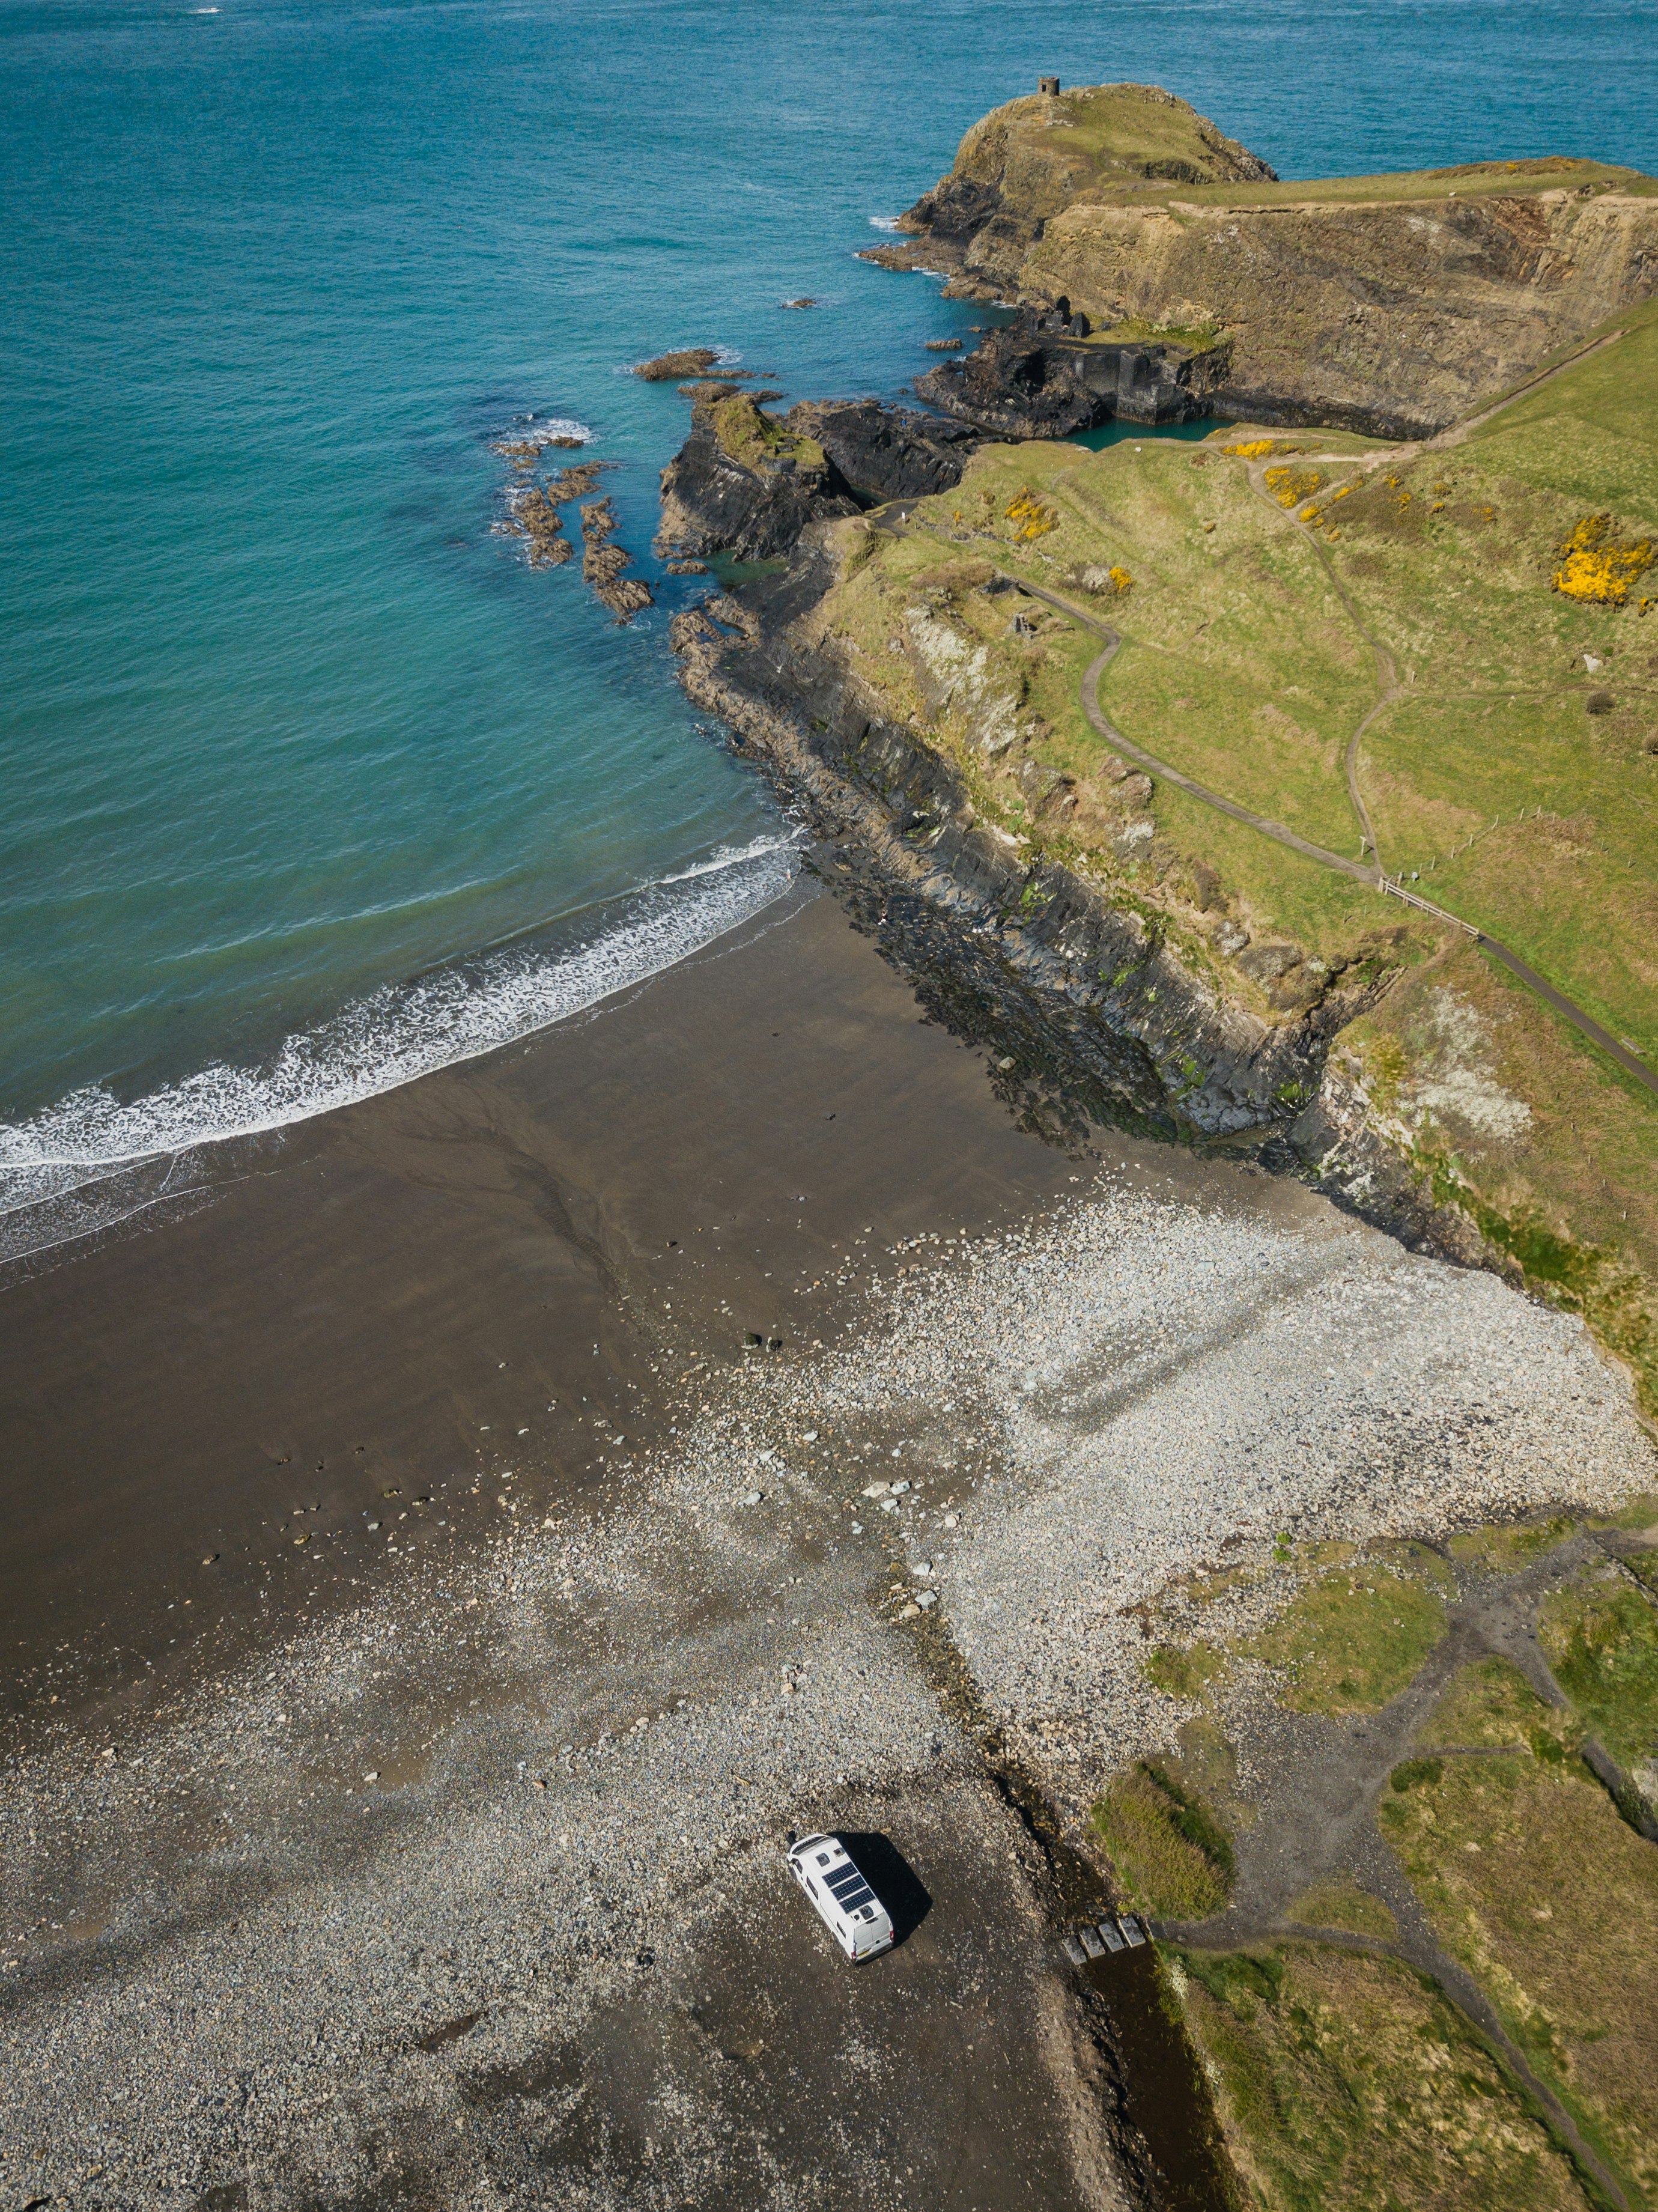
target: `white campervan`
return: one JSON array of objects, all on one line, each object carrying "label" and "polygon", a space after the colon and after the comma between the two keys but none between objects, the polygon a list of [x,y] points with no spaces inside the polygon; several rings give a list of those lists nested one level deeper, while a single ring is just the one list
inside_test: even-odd
[{"label": "white campervan", "polygon": [[799,1838],[791,1837],[786,1853],[788,1865],[847,1956],[856,1963],[892,1946],[895,1933],[891,1917],[839,1838],[832,1835],[814,1834]]}]

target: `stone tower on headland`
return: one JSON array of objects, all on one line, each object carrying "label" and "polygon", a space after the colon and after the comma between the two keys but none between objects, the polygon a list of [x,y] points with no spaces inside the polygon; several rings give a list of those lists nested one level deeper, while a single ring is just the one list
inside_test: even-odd
[{"label": "stone tower on headland", "polygon": [[1060,89],[1060,80],[1057,76],[1039,77],[1039,94],[1057,96]]}]

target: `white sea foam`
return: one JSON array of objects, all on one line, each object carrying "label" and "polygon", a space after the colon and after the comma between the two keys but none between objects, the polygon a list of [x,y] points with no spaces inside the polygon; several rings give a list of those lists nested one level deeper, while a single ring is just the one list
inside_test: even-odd
[{"label": "white sea foam", "polygon": [[897,233],[899,229],[899,218],[890,216],[872,216],[868,220],[871,227],[881,231],[890,233]]},{"label": "white sea foam", "polygon": [[516,419],[509,428],[495,434],[490,441],[492,450],[503,444],[533,446],[539,452],[558,440],[575,439],[585,444],[592,441],[595,434],[591,427],[574,418],[532,415]]},{"label": "white sea foam", "polygon": [[179,1158],[204,1146],[258,1135],[340,1109],[515,1042],[665,970],[760,911],[786,892],[797,873],[796,847],[785,838],[761,838],[739,849],[726,849],[605,907],[588,936],[554,951],[519,944],[358,1000],[322,1026],[288,1038],[269,1063],[254,1068],[216,1064],[128,1103],[99,1085],[76,1091],[33,1118],[0,1127],[0,1261],[15,1260],[189,1191],[193,1176]]}]

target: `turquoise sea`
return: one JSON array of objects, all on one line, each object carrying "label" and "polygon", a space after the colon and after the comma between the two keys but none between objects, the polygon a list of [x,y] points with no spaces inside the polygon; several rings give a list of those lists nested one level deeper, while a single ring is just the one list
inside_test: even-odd
[{"label": "turquoise sea", "polygon": [[109,1161],[290,1120],[521,1033],[674,958],[777,894],[790,876],[789,826],[753,778],[701,729],[674,686],[665,632],[683,586],[629,629],[611,627],[572,568],[534,573],[493,529],[507,472],[488,442],[537,418],[579,424],[607,461],[626,543],[650,576],[657,473],[683,436],[685,402],[629,368],[668,345],[716,344],[796,396],[902,392],[926,362],[921,343],[983,316],[853,258],[949,163],[963,128],[1048,70],[1072,81],[1151,79],[1180,92],[1290,177],[1572,150],[1658,168],[1658,0],[1584,9],[1439,0],[1175,0],[1153,6],[948,0],[914,12],[847,0],[39,0],[0,7],[5,395],[0,592],[0,1173],[14,1202],[85,1178]]}]

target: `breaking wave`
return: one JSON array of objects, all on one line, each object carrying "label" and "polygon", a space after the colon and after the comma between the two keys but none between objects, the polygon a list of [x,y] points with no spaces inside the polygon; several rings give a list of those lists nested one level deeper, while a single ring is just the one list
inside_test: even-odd
[{"label": "breaking wave", "polygon": [[219,1063],[127,1103],[100,1085],[80,1089],[35,1116],[0,1127],[0,1263],[104,1229],[136,1211],[185,1198],[194,1187],[189,1157],[202,1147],[263,1134],[334,1111],[512,1043],[667,969],[774,903],[797,875],[796,846],[779,836],[728,849],[610,902],[562,933],[556,945],[521,940],[353,1001],[326,1023],[288,1038],[267,1063],[246,1068]]}]

